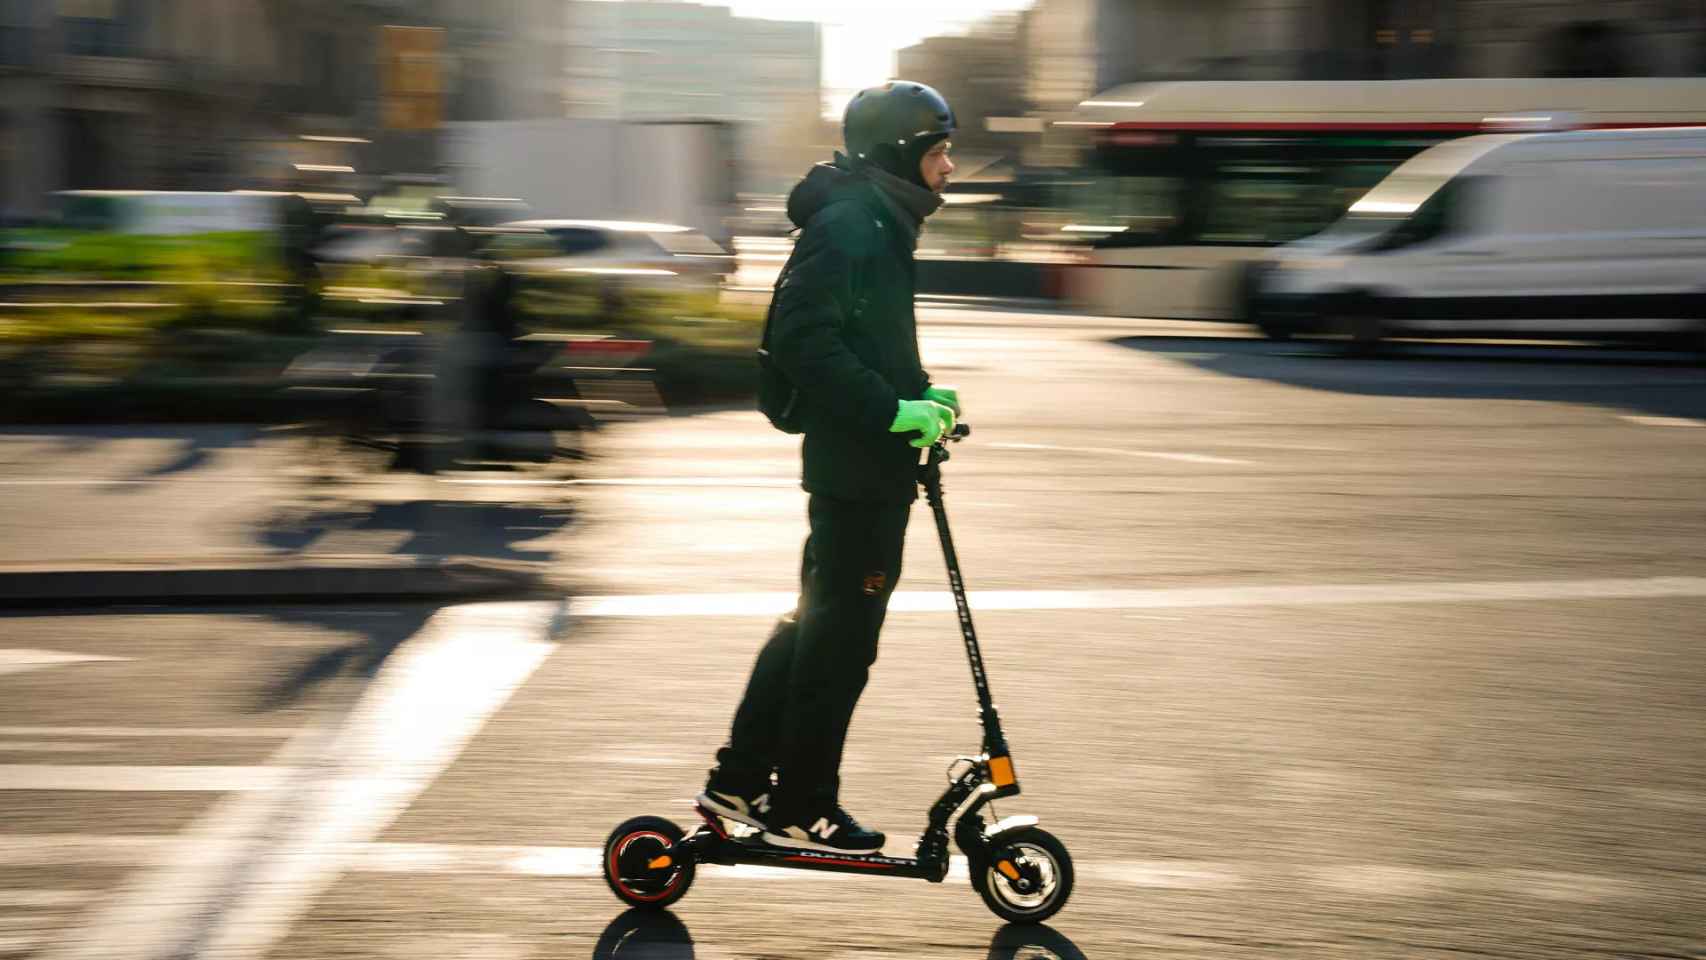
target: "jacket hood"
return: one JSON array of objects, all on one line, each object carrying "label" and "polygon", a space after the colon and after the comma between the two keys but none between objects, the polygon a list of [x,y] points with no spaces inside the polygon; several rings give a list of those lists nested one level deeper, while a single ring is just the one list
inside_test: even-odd
[{"label": "jacket hood", "polygon": [[844,191],[856,184],[861,178],[852,171],[846,157],[837,153],[834,161],[816,163],[790,193],[786,205],[788,217],[795,226],[803,229],[817,213]]}]

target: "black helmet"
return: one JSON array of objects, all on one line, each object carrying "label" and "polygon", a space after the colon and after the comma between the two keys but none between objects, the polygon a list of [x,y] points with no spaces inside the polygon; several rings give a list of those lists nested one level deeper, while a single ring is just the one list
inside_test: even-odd
[{"label": "black helmet", "polygon": [[917,167],[925,152],[935,143],[949,136],[957,125],[952,108],[940,93],[928,85],[907,81],[892,81],[860,92],[848,103],[843,122],[844,142],[854,160],[874,163],[896,175],[915,180],[919,178]]}]

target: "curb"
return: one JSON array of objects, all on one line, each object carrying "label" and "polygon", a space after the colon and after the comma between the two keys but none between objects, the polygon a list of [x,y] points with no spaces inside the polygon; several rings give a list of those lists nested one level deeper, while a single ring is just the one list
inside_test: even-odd
[{"label": "curb", "polygon": [[458,599],[511,595],[543,587],[544,579],[533,571],[471,560],[427,564],[371,562],[339,563],[322,561],[293,565],[245,565],[115,568],[72,570],[34,569],[0,569],[0,609],[56,608],[138,604],[249,603],[279,601],[345,602],[390,599]]}]

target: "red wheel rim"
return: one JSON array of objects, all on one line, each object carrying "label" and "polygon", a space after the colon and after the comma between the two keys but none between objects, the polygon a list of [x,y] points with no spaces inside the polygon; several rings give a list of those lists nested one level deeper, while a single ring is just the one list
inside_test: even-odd
[{"label": "red wheel rim", "polygon": [[644,839],[654,839],[660,842],[663,849],[667,849],[672,843],[669,837],[654,831],[638,831],[623,837],[616,843],[612,844],[607,860],[607,871],[613,883],[620,887],[627,896],[642,902],[656,902],[669,896],[680,884],[682,877],[682,871],[676,867],[673,877],[659,893],[645,893],[635,890],[625,882],[620,872],[619,858],[637,841]]}]

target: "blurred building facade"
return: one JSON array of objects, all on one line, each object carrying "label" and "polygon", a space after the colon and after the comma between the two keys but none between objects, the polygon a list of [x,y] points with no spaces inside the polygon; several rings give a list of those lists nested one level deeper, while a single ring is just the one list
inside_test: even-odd
[{"label": "blurred building facade", "polygon": [[[43,213],[52,190],[85,188],[198,189],[321,187],[352,189],[385,172],[432,172],[437,165],[435,129],[441,120],[563,117],[564,5],[560,0],[69,0],[0,0],[0,215]],[[432,42],[411,72],[428,102],[400,129],[388,97],[387,31],[397,27],[426,28]]]},{"label": "blurred building facade", "polygon": [[431,0],[417,4],[417,16],[422,23],[442,26],[447,32],[446,120],[523,120],[565,117],[564,76],[569,48],[568,5],[560,0]]},{"label": "blurred building facade", "polygon": [[728,8],[681,2],[576,2],[567,4],[565,98],[568,116],[644,120],[717,119],[735,124],[740,144],[742,179],[747,190],[775,189],[797,178],[809,163],[824,158],[821,113],[821,28],[816,22],[767,20],[732,16]]},{"label": "blurred building facade", "polygon": [[1001,16],[982,21],[964,35],[932,37],[896,53],[896,76],[932,85],[945,95],[954,107],[961,126],[954,136],[955,152],[963,156],[1004,150],[1006,133],[990,129],[989,118],[1017,118],[1029,112],[1025,58],[1014,53],[1025,49],[1027,18],[1020,16]]},{"label": "blurred building facade", "polygon": [[356,0],[0,0],[0,206],[14,214],[40,211],[50,190],[83,188],[216,189],[280,181],[296,162],[322,155],[324,147],[278,148],[306,132],[348,136],[373,127],[376,89],[374,38],[397,4]]}]

